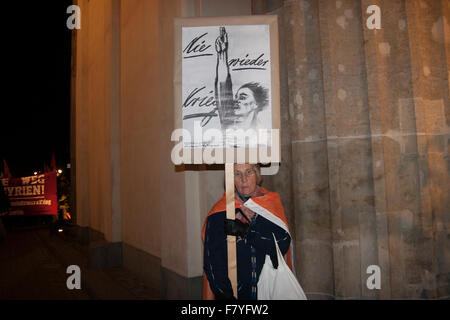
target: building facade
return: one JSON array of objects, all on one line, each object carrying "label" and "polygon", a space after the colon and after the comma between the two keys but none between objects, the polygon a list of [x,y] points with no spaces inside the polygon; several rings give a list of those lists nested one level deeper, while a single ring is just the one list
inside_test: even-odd
[{"label": "building facade", "polygon": [[[202,255],[201,228],[207,212],[224,191],[223,169],[219,166],[174,166],[171,160],[171,134],[174,129],[173,86],[174,37],[173,18],[181,17],[273,14],[279,16],[282,161],[278,175],[264,177],[264,187],[280,193],[293,237],[296,274],[309,299],[437,299],[450,297],[450,162],[449,158],[450,130],[449,70],[450,66],[450,6],[447,0],[320,0],[229,0],[79,0],[74,3],[81,8],[81,29],[73,31],[72,106],[72,166],[75,190],[75,218],[83,237],[91,244],[92,264],[100,266],[122,265],[136,273],[164,299],[201,298]],[[381,287],[371,289],[366,282],[372,274],[370,266],[379,266]]]}]

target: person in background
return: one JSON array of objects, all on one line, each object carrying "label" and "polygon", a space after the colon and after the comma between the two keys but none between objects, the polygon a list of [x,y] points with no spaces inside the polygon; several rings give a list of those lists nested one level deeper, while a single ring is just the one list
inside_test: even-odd
[{"label": "person in background", "polygon": [[4,190],[3,185],[0,180],[0,242],[4,241],[6,237],[6,230],[4,226],[2,216],[6,215],[9,211],[10,207],[10,203],[8,198]]}]

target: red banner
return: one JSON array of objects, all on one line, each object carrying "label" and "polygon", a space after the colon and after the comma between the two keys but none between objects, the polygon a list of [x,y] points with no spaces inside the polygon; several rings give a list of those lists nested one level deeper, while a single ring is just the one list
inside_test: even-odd
[{"label": "red banner", "polygon": [[32,176],[16,178],[9,178],[1,179],[5,192],[10,202],[10,215],[57,215],[57,176],[56,171],[46,173]]}]

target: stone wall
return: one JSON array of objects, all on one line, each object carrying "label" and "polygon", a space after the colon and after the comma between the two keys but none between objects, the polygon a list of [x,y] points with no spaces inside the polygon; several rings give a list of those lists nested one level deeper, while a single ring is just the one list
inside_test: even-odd
[{"label": "stone wall", "polygon": [[[297,276],[310,299],[341,299],[448,298],[450,294],[450,162],[449,158],[450,134],[449,68],[450,62],[450,4],[444,0],[379,0],[375,1],[253,0],[253,14],[275,14],[279,16],[282,142],[282,164],[278,175],[265,178],[266,186],[281,194],[295,239],[295,259]],[[366,283],[369,276],[366,272],[369,265],[378,265],[381,271],[381,290],[369,290]],[[370,5],[377,5],[381,10],[381,29],[369,30],[365,23],[372,14],[365,12]]]}]

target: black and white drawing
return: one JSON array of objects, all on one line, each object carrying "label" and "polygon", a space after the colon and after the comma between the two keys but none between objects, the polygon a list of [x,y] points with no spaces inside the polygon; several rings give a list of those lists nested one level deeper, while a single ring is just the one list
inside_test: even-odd
[{"label": "black and white drawing", "polygon": [[232,25],[223,26],[183,27],[182,32],[182,110],[183,126],[191,135],[191,140],[186,140],[185,147],[221,147],[225,146],[225,140],[220,141],[214,140],[206,141],[194,133],[195,126],[201,127],[202,131],[216,129],[224,133],[227,129],[244,130],[252,129],[256,133],[261,129],[272,130],[271,99],[270,91],[271,85],[270,41],[268,25]]},{"label": "black and white drawing", "polygon": [[[230,73],[230,65],[228,59],[228,36],[225,27],[220,27],[220,35],[215,42],[215,47],[217,54],[217,62],[215,84],[215,101],[222,129],[234,128],[247,129],[255,129],[262,128],[257,118],[258,113],[264,109],[268,104],[268,89],[263,87],[259,82],[251,82],[243,84],[237,91],[234,97],[233,92],[232,81]],[[240,70],[258,70],[264,68],[257,68],[252,65],[247,68],[240,68]]]}]

